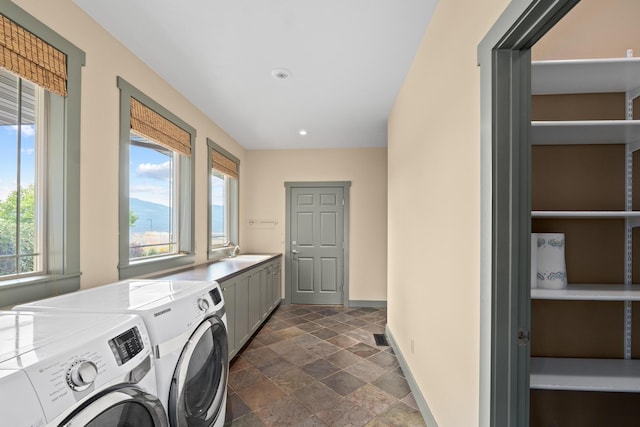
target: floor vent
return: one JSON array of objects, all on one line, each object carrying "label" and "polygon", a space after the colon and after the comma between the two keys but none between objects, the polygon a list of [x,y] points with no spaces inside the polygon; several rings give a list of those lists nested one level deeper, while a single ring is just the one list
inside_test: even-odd
[{"label": "floor vent", "polygon": [[388,342],[385,335],[383,334],[373,334],[375,341],[377,346],[389,346]]}]

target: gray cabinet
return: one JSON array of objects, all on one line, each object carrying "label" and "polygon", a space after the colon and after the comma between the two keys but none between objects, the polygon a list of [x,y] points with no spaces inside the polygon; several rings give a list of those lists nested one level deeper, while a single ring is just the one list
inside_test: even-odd
[{"label": "gray cabinet", "polygon": [[263,320],[267,318],[270,313],[270,309],[272,308],[271,299],[272,294],[270,290],[271,283],[270,276],[270,267],[265,267],[260,270],[260,300],[262,315]]},{"label": "gray cabinet", "polygon": [[228,339],[228,347],[230,354],[232,349],[236,349],[235,342],[235,309],[236,305],[235,292],[235,282],[232,280],[221,283],[222,292],[225,303],[225,307],[227,319]]},{"label": "gray cabinet", "polygon": [[262,310],[260,298],[260,277],[261,275],[258,267],[257,269],[251,271],[249,275],[249,302],[248,306],[249,312],[249,329],[253,331],[258,327],[262,319]]},{"label": "gray cabinet", "polygon": [[224,295],[227,318],[229,357],[233,358],[242,347],[267,318],[280,302],[281,272],[281,257],[279,256],[272,260],[243,270],[241,274],[228,279],[219,281]]},{"label": "gray cabinet", "polygon": [[236,345],[239,349],[248,339],[250,331],[249,314],[249,275],[245,273],[235,278],[236,298],[236,304],[235,311],[236,315],[235,330],[234,332]]},{"label": "gray cabinet", "polygon": [[270,275],[272,282],[272,307],[276,306],[280,303],[281,299],[281,264],[280,259],[272,263],[272,270]]}]

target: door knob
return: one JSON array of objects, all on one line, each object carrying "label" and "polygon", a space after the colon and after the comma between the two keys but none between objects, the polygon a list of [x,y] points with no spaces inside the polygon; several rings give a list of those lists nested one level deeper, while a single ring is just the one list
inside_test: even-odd
[{"label": "door knob", "polygon": [[294,254],[298,254],[301,253],[297,250],[294,249],[290,251]]}]

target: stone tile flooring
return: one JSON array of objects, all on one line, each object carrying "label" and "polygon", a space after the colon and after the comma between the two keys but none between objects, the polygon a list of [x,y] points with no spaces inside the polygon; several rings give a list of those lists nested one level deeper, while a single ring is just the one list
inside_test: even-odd
[{"label": "stone tile flooring", "polygon": [[403,426],[426,426],[391,347],[376,346],[373,333],[384,333],[386,310],[370,308],[344,308],[340,306],[289,305],[279,307],[230,365],[226,426]]}]

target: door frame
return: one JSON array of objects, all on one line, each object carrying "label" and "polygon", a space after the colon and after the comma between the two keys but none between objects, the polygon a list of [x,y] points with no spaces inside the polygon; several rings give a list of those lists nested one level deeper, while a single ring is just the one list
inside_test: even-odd
[{"label": "door frame", "polygon": [[[482,427],[529,426],[529,366],[530,344],[528,337],[530,326],[530,245],[531,213],[530,140],[530,48],[572,8],[577,4],[580,0],[512,0],[478,47],[481,84],[481,243],[480,384],[480,423]],[[522,332],[524,339],[518,340]]]},{"label": "door frame", "polygon": [[293,188],[308,188],[329,187],[342,188],[344,196],[344,209],[343,234],[344,238],[343,281],[343,294],[342,303],[344,307],[349,307],[349,250],[350,246],[349,231],[350,203],[350,191],[351,181],[306,182],[302,181],[300,182],[285,182],[286,198],[285,231],[285,251],[284,255],[285,265],[285,295],[284,304],[291,304],[291,279],[293,272],[293,266],[291,252],[291,203],[292,205],[291,194]]}]

